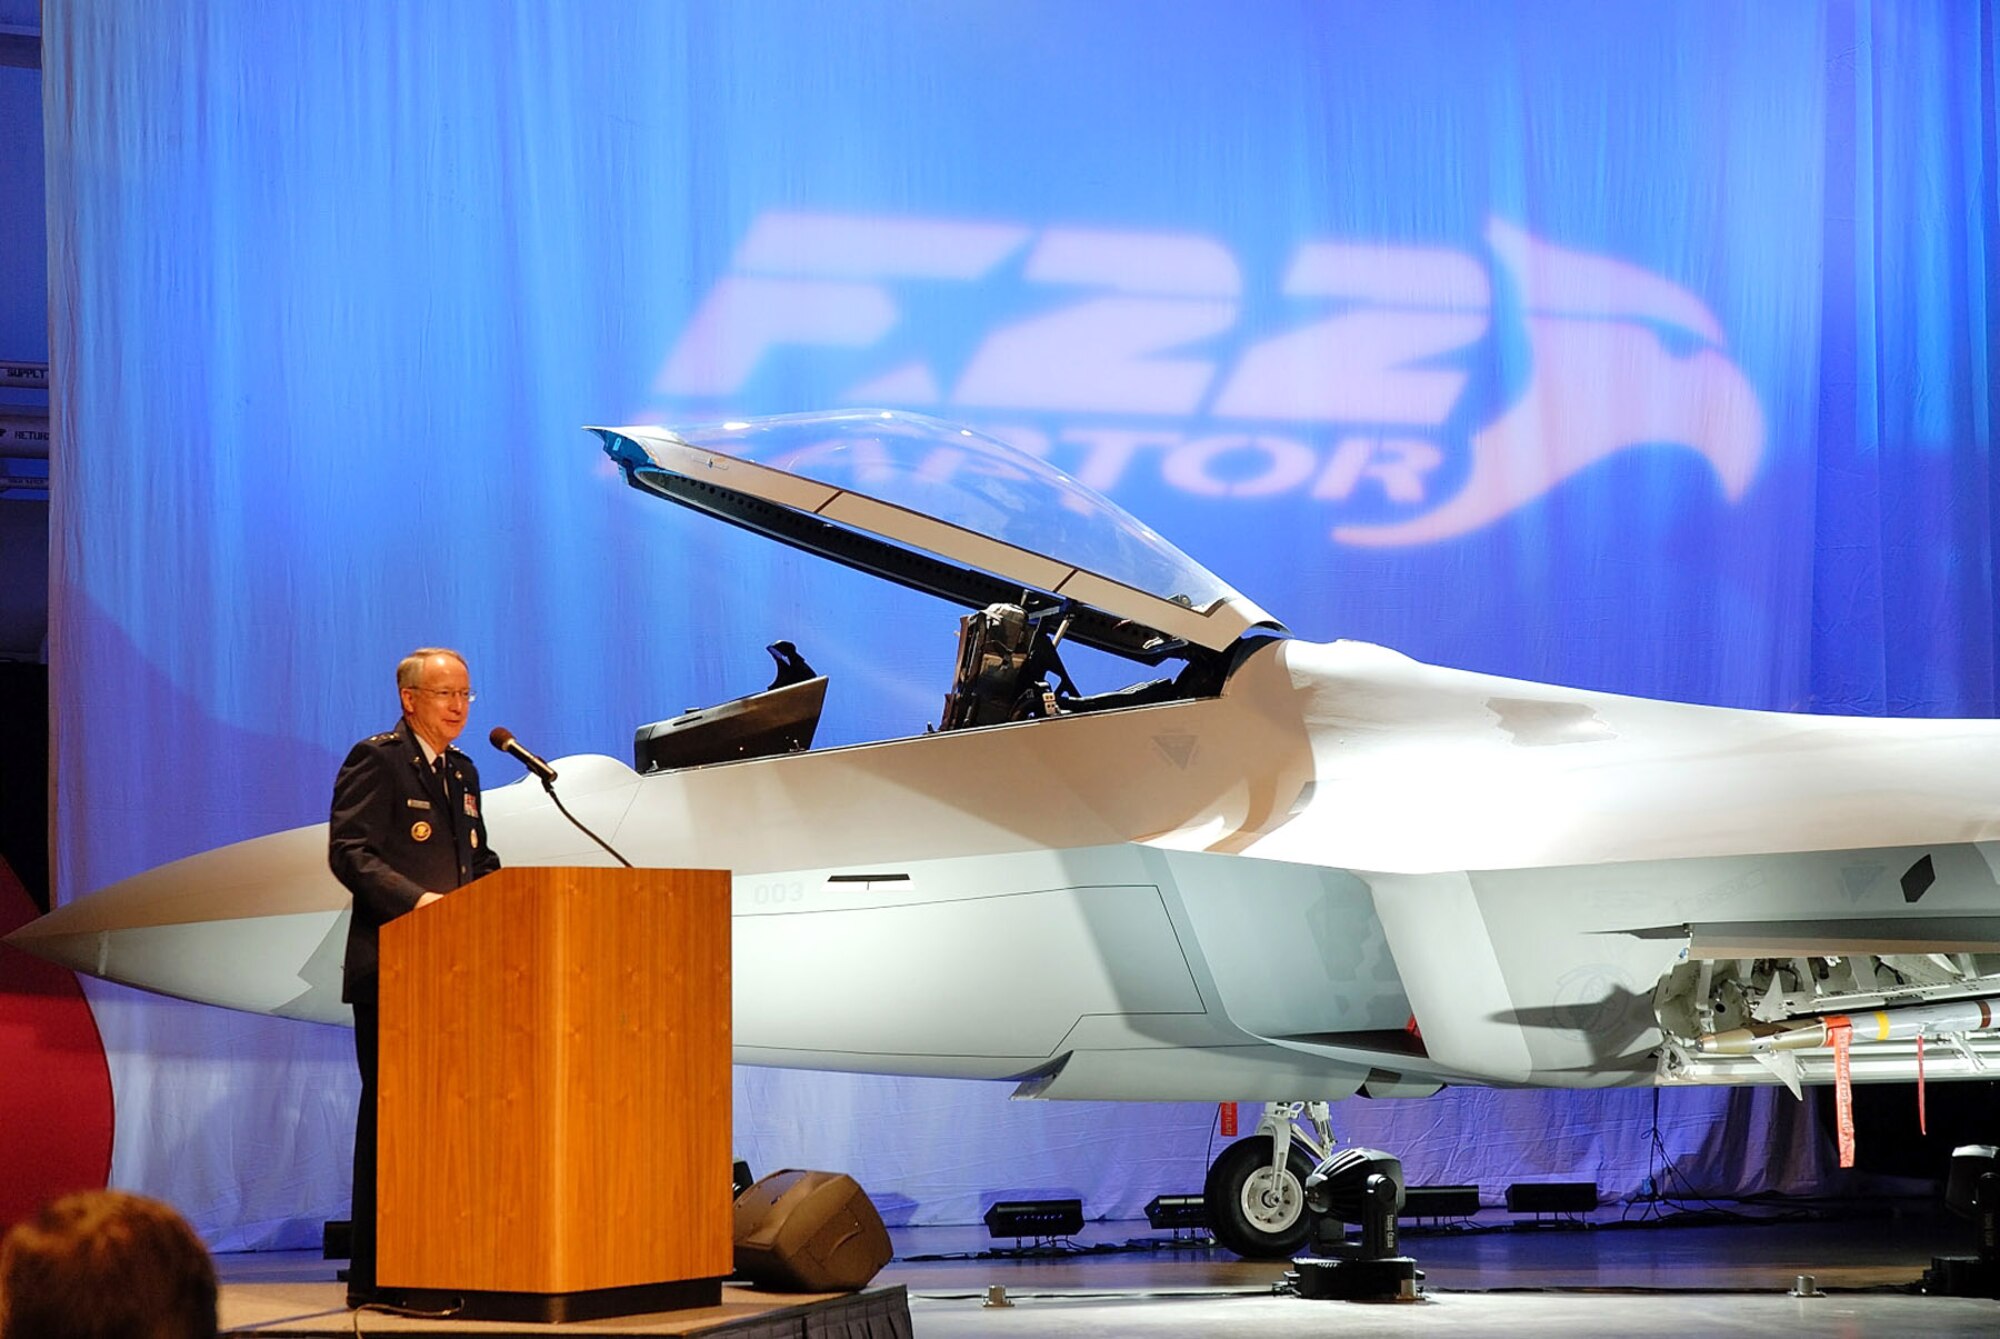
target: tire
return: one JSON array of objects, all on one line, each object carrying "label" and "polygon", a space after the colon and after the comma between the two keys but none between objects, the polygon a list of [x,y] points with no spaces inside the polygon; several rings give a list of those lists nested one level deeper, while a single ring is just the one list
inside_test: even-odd
[{"label": "tire", "polygon": [[1310,1235],[1313,1221],[1304,1204],[1304,1185],[1314,1166],[1309,1156],[1296,1142],[1289,1146],[1286,1169],[1273,1180],[1271,1168],[1273,1145],[1270,1136],[1260,1135],[1239,1139],[1223,1151],[1209,1170],[1204,1189],[1204,1201],[1211,1229],[1219,1243],[1239,1256],[1250,1259],[1290,1258],[1299,1252]]}]

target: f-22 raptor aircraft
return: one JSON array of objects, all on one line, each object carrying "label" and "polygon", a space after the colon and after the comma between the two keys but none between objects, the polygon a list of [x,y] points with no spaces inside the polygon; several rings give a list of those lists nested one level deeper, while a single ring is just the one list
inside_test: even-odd
[{"label": "f-22 raptor aircraft", "polygon": [[[639,729],[633,766],[601,755],[556,760],[566,803],[637,864],[733,870],[735,1057],[744,1064],[1011,1080],[1033,1098],[1268,1100],[1262,1125],[1216,1159],[1206,1189],[1217,1236],[1243,1255],[1288,1254],[1309,1231],[1301,1185],[1332,1144],[1326,1103],[1354,1094],[1421,1096],[1448,1084],[1575,1087],[1827,1081],[1833,1032],[1847,1031],[1857,1081],[1914,1078],[1919,1038],[1932,1038],[1929,1079],[1987,1077],[2000,1053],[1990,1022],[2000,983],[2000,723],[1834,718],[1673,704],[1432,667],[1370,644],[1309,644],[1121,509],[1039,460],[956,425],[901,412],[838,411],[694,427],[595,429],[634,489],[962,606],[959,657],[936,728],[883,742],[805,749],[826,682],[793,664],[767,692]],[[288,1017],[345,1022],[337,987],[348,897],[328,872],[323,825],[256,839],[169,864],[77,900],[17,932],[9,942],[98,976],[194,1000]],[[488,831],[511,865],[607,862],[527,780],[487,792]],[[1069,679],[1062,652],[1079,645],[1132,662],[1134,683],[1087,695]]]}]

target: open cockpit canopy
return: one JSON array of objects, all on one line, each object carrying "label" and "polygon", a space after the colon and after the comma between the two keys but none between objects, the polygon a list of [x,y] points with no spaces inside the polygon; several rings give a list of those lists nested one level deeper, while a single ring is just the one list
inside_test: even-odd
[{"label": "open cockpit canopy", "polygon": [[986,435],[927,416],[899,411],[845,410],[748,419],[688,427],[593,428],[633,486],[813,553],[977,610],[1010,602],[1065,619],[1067,638],[1149,664],[1169,658],[1208,660],[1227,652],[1250,629],[1283,632],[1269,615],[1131,515],[1046,462]]}]

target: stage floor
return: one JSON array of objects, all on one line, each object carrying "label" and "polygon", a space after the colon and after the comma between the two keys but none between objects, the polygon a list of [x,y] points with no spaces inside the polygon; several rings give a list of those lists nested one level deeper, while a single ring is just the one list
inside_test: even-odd
[{"label": "stage floor", "polygon": [[[1971,1252],[1971,1224],[1905,1208],[1880,1208],[1823,1220],[1620,1225],[1613,1213],[1586,1229],[1514,1226],[1511,1215],[1488,1212],[1470,1229],[1406,1231],[1402,1246],[1424,1272],[1424,1297],[1413,1303],[1342,1303],[1273,1295],[1288,1266],[1244,1261],[1218,1249],[1168,1244],[1143,1223],[1090,1223],[1071,1254],[998,1254],[982,1227],[898,1229],[894,1234],[897,1258],[874,1282],[879,1306],[898,1286],[906,1290],[914,1333],[924,1339],[985,1339],[989,1336],[1256,1336],[1260,1339],[1313,1335],[1376,1336],[1440,1333],[1515,1335],[1991,1335],[2000,1332],[2000,1301],[1917,1296],[1912,1289],[1933,1254]],[[743,1334],[758,1303],[752,1294],[725,1297],[736,1310],[721,1318],[682,1317],[530,1328],[413,1320],[346,1313],[329,1263],[307,1252],[221,1255],[224,1328],[258,1334],[469,1333],[686,1334],[722,1323]],[[1812,1274],[1825,1296],[1800,1299],[1787,1294],[1800,1274]],[[1010,1307],[985,1305],[994,1286],[1004,1287]],[[820,1327],[800,1314],[799,1334]]]}]

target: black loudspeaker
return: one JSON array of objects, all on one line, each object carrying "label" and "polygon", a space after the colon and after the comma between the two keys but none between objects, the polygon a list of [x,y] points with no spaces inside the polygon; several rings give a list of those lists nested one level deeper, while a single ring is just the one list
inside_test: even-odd
[{"label": "black loudspeaker", "polygon": [[1598,1191],[1595,1183],[1516,1183],[1509,1186],[1506,1193],[1506,1207],[1510,1212],[1544,1214],[1579,1214],[1595,1210],[1599,1203]]},{"label": "black loudspeaker", "polygon": [[785,1169],[758,1180],[735,1202],[734,1265],[736,1274],[764,1288],[784,1292],[838,1292],[860,1290],[891,1259],[892,1250],[884,1224],[871,1201],[851,1177],[831,1172]]},{"label": "black loudspeaker", "polygon": [[1428,1219],[1471,1217],[1479,1213],[1481,1208],[1479,1187],[1475,1185],[1456,1186],[1406,1186],[1404,1205],[1398,1216],[1403,1218]]}]

